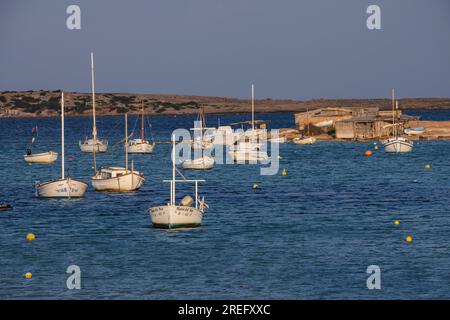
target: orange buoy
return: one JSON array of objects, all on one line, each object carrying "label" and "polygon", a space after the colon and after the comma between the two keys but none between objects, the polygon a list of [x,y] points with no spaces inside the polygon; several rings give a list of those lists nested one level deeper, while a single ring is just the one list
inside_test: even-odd
[{"label": "orange buoy", "polygon": [[372,155],[372,151],[368,150],[366,150],[364,154],[364,156],[371,156]]}]

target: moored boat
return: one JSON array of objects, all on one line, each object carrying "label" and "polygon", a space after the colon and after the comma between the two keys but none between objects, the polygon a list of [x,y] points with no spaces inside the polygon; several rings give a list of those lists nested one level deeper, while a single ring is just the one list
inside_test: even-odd
[{"label": "moored boat", "polygon": [[95,89],[94,66],[94,62],[93,53],[91,53],[91,75],[92,97],[92,116],[93,124],[92,133],[92,137],[86,137],[84,141],[79,141],[79,147],[82,152],[89,153],[103,153],[107,151],[108,147],[108,140],[104,139],[100,139],[97,135],[96,116],[95,93]]},{"label": "moored boat", "polygon": [[128,148],[128,153],[146,154],[150,154],[153,152],[154,146],[154,142],[153,144],[149,142],[149,141],[145,139],[145,128],[144,124],[145,122],[144,103],[142,100],[141,128],[141,133],[140,138],[132,139],[129,141]]},{"label": "moored boat", "polygon": [[312,137],[304,137],[300,138],[295,138],[292,140],[295,144],[306,145],[310,145],[315,143],[316,142],[316,138]]},{"label": "moored boat", "polygon": [[36,163],[47,164],[51,163],[56,162],[58,157],[58,153],[53,151],[51,151],[40,153],[33,154],[30,149],[28,149],[27,154],[24,155],[24,160],[28,163]]},{"label": "moored boat", "polygon": [[96,168],[96,164],[94,161],[94,166],[95,174],[91,180],[92,185],[96,191],[123,192],[131,192],[139,190],[145,180],[145,179],[142,173],[134,170],[134,166],[132,161],[131,169],[128,168],[128,121],[127,114],[125,114],[125,167],[113,167],[101,168],[97,173]]},{"label": "moored boat", "polygon": [[53,197],[64,198],[83,197],[85,193],[88,186],[87,184],[81,181],[73,179],[70,176],[66,178],[65,175],[65,158],[64,125],[64,94],[62,91],[61,96],[61,178],[43,183],[37,181],[35,185],[36,195],[37,197],[48,198]]},{"label": "moored boat", "polygon": [[414,128],[406,128],[404,129],[404,133],[408,135],[420,135],[424,133],[425,132],[425,128],[423,127],[418,127]]},{"label": "moored boat", "polygon": [[[198,184],[205,181],[203,180],[176,180],[175,149],[175,138],[172,137],[173,144],[172,149],[172,179],[164,182],[170,182],[170,201],[167,205],[152,207],[149,210],[152,225],[156,228],[172,229],[179,228],[190,228],[197,227],[201,225],[204,212],[208,205],[205,203],[204,198],[200,199],[198,191]],[[185,196],[177,206],[176,201],[176,182],[186,182],[195,184],[195,200],[190,196]]]}]

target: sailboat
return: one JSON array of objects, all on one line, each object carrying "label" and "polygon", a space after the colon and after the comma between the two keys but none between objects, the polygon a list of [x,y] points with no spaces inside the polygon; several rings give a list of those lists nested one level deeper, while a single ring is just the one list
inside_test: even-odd
[{"label": "sailboat", "polygon": [[37,182],[35,186],[36,192],[36,197],[62,197],[66,198],[83,197],[88,186],[87,184],[81,181],[73,179],[70,176],[66,178],[65,175],[65,157],[64,122],[64,94],[62,91],[61,96],[61,178],[47,182],[43,183]]},{"label": "sailboat", "polygon": [[191,130],[200,132],[200,133],[197,137],[194,133],[194,137],[192,141],[192,148],[198,150],[205,150],[210,148],[213,147],[213,138],[214,137],[205,135],[206,127],[206,123],[204,109],[199,113],[197,121],[200,125],[200,127],[192,128]]},{"label": "sailboat", "polygon": [[[173,229],[174,228],[186,228],[197,227],[201,225],[204,212],[208,206],[204,200],[204,196],[200,201],[198,190],[198,184],[206,180],[176,180],[175,149],[175,137],[172,135],[172,180],[165,180],[162,182],[170,182],[170,202],[166,205],[149,208],[150,216],[153,226],[157,228]],[[177,206],[176,201],[176,182],[180,182],[195,183],[195,200],[190,196],[185,196]]]},{"label": "sailboat", "polygon": [[95,89],[94,66],[94,62],[93,53],[91,53],[91,75],[92,97],[92,106],[93,122],[92,137],[90,138],[86,137],[84,142],[80,141],[79,146],[81,151],[87,153],[103,153],[107,151],[108,146],[108,142],[106,139],[102,139],[98,138],[97,134],[96,119],[95,93]]},{"label": "sailboat", "polygon": [[[58,153],[54,151],[43,152],[39,153],[32,153],[31,147],[27,147],[26,152],[24,156],[24,160],[28,163],[36,163],[47,164],[51,163],[56,162],[58,157]],[[36,133],[36,137],[33,137],[32,140],[31,144],[34,144],[37,138],[38,127],[37,126],[33,128],[33,133]]]},{"label": "sailboat", "polygon": [[142,100],[141,128],[141,133],[140,138],[130,140],[129,143],[128,148],[128,152],[131,153],[135,153],[148,154],[152,153],[154,148],[154,144],[150,143],[149,141],[145,139],[145,130],[144,126],[145,122],[144,107],[144,103]]},{"label": "sailboat", "polygon": [[293,141],[295,144],[306,145],[310,145],[315,143],[317,138],[310,136],[310,129],[309,114],[309,110],[307,110],[307,123],[308,121],[307,127],[308,129],[306,138],[305,136],[297,138],[294,138]]},{"label": "sailboat", "polygon": [[252,127],[251,130],[247,131],[239,140],[235,142],[234,146],[229,149],[229,153],[235,162],[256,161],[264,161],[268,160],[267,152],[263,151],[261,143],[257,143],[258,138],[261,136],[261,129],[255,130],[254,107],[254,86],[252,83],[251,90],[251,95],[252,117],[251,123]]},{"label": "sailboat", "polygon": [[128,167],[128,121],[127,114],[125,114],[125,168],[121,167],[112,167],[102,168],[97,173],[96,168],[96,163],[94,160],[94,170],[96,172],[91,181],[93,186],[96,191],[126,192],[137,191],[142,185],[145,179],[142,173],[134,170],[133,160],[131,163],[131,171]]},{"label": "sailboat", "polygon": [[406,138],[398,135],[398,123],[396,123],[397,114],[398,106],[398,102],[395,98],[395,91],[393,88],[392,93],[392,120],[393,136],[381,142],[387,153],[404,153],[411,152],[413,147],[413,142]]},{"label": "sailboat", "polygon": [[186,160],[182,163],[182,167],[185,169],[202,170],[206,170],[214,168],[215,161],[213,157],[204,155],[204,150],[211,148],[213,145],[212,139],[206,138],[204,134],[205,128],[205,121],[204,112],[202,111],[199,115],[199,119],[198,123],[200,124],[200,128],[194,128],[191,130],[198,130],[200,133],[198,137],[194,136],[192,144],[193,149],[201,150],[201,156],[195,159],[190,159]]}]

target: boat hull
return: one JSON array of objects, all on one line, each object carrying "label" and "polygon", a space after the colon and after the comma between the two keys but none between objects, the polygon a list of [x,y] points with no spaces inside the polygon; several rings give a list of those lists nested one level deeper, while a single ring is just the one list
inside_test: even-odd
[{"label": "boat hull", "polygon": [[95,176],[91,179],[92,187],[97,191],[120,192],[131,192],[139,190],[145,180],[143,176],[134,172],[130,173],[116,177],[108,178],[103,178]]},{"label": "boat hull", "polygon": [[197,159],[191,160],[187,160],[183,162],[182,166],[184,169],[201,170],[205,170],[212,169],[214,166],[215,162],[214,158],[210,157],[203,157]]},{"label": "boat hull", "polygon": [[256,151],[257,150],[253,150],[251,151],[230,151],[231,156],[235,162],[253,162],[266,161],[268,160],[268,156],[266,152]]},{"label": "boat hull", "polygon": [[316,138],[312,137],[306,137],[308,138],[295,139],[292,141],[296,144],[305,145],[309,145],[313,144],[317,141]]},{"label": "boat hull", "polygon": [[385,152],[390,153],[406,153],[411,152],[413,147],[413,143],[408,140],[404,139],[389,139],[382,142],[382,143],[385,149]]},{"label": "boat hull", "polygon": [[60,179],[40,184],[41,183],[36,184],[36,197],[61,198],[70,198],[83,197],[87,189],[88,185],[84,182],[68,178],[66,179]]},{"label": "boat hull", "polygon": [[139,154],[150,154],[153,152],[154,146],[154,145],[148,142],[141,142],[143,143],[138,143],[130,144],[128,147],[128,153]]},{"label": "boat hull", "polygon": [[87,153],[91,153],[95,152],[98,153],[102,153],[106,152],[108,147],[108,143],[107,142],[102,140],[98,140],[94,145],[94,143],[93,139],[89,139],[84,142],[79,141],[79,147],[82,152]]},{"label": "boat hull", "polygon": [[178,228],[188,228],[197,227],[201,225],[202,221],[203,213],[199,210],[194,207],[181,206],[169,205],[165,205],[167,206],[162,206],[150,208],[149,211],[152,224],[155,228],[173,229]]},{"label": "boat hull", "polygon": [[53,151],[48,151],[50,152],[38,153],[39,154],[24,155],[24,160],[28,163],[45,163],[47,164],[52,163],[56,161],[58,157],[58,153]]}]

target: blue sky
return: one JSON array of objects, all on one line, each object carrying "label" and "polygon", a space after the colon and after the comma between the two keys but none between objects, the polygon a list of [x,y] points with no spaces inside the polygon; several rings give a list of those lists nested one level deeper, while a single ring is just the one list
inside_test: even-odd
[{"label": "blue sky", "polygon": [[[450,97],[450,0],[185,0],[89,0],[77,1],[55,0],[1,0],[0,5],[0,90],[59,89],[86,92],[90,90],[89,52],[94,50],[96,65],[96,85],[99,92],[169,93],[223,96],[245,98],[249,96],[251,83],[255,83],[257,98],[309,99],[314,98],[362,98],[389,97],[391,87],[395,87],[400,97]],[[371,4],[380,5],[382,12],[382,30],[371,31],[366,28],[366,9]],[[66,25],[66,7],[75,3],[81,7],[82,30],[67,30]]]}]

